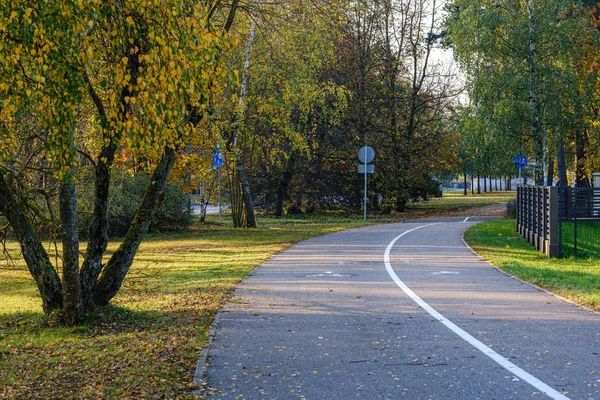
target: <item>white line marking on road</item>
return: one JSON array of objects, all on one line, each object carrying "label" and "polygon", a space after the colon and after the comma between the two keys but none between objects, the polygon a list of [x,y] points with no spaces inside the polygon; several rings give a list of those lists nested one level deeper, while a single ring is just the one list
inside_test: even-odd
[{"label": "white line marking on road", "polygon": [[472,217],[467,217],[461,222],[466,223],[469,219],[470,218]]},{"label": "white line marking on road", "polygon": [[394,281],[412,300],[433,317],[470,344],[504,368],[521,379],[525,381],[550,397],[557,400],[570,400],[570,399],[506,359],[502,356],[465,331],[443,316],[417,295],[397,276],[392,267],[390,261],[390,253],[395,243],[401,238],[409,233],[430,226],[442,223],[429,223],[406,231],[399,235],[390,242],[387,247],[384,254],[384,262],[388,273]]}]

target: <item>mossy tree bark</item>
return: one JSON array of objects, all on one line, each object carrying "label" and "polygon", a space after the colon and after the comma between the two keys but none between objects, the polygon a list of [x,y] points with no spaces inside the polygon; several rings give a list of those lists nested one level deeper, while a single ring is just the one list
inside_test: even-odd
[{"label": "mossy tree bark", "polygon": [[82,299],[83,306],[85,310],[90,310],[93,306],[93,295],[95,291],[97,279],[102,269],[102,257],[106,249],[108,242],[108,216],[107,218],[110,180],[110,166],[114,158],[116,145],[111,144],[103,150],[95,168],[95,193],[94,212],[89,229],[89,237],[87,249],[81,271]]},{"label": "mossy tree bark", "polygon": [[29,270],[35,281],[42,298],[43,310],[47,315],[54,311],[62,309],[63,303],[61,281],[56,271],[53,267],[47,252],[44,247],[38,235],[27,218],[22,206],[12,194],[18,192],[12,190],[6,177],[4,172],[0,168],[0,211],[6,217],[12,228],[20,244],[21,250]]},{"label": "mossy tree bark", "polygon": [[93,296],[93,302],[97,305],[106,305],[117,294],[130,267],[141,242],[149,227],[154,213],[163,199],[168,177],[176,158],[175,150],[166,146],[154,171],[141,203],[138,207],[133,221],[127,233],[120,246],[107,263],[100,274]]},{"label": "mossy tree bark", "polygon": [[63,302],[63,310],[64,320],[67,325],[73,325],[80,322],[82,316],[79,262],[79,242],[77,218],[76,195],[75,185],[72,179],[61,184],[59,199],[62,234],[62,246],[63,252],[62,257],[63,261],[62,272]]}]

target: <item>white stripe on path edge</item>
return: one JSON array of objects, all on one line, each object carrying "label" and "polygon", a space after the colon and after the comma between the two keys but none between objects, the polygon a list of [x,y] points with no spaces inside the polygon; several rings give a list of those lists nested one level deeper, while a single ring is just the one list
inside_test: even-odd
[{"label": "white stripe on path edge", "polygon": [[442,223],[429,223],[406,231],[399,235],[390,242],[387,247],[384,254],[384,262],[388,273],[397,285],[416,303],[424,310],[464,340],[496,362],[498,364],[516,376],[550,397],[557,400],[570,400],[569,398],[509,361],[455,324],[443,316],[417,295],[397,276],[392,267],[390,261],[390,253],[395,243],[401,238],[409,233],[430,226]]}]

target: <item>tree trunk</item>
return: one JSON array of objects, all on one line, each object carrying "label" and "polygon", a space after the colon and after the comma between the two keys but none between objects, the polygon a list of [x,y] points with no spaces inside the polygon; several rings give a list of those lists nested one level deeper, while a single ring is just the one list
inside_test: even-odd
[{"label": "tree trunk", "polygon": [[14,198],[7,182],[1,169],[0,170],[0,211],[7,219],[20,244],[21,250],[29,270],[35,281],[39,290],[42,300],[43,310],[47,316],[54,311],[62,309],[63,303],[61,285],[60,279],[56,271],[53,267],[48,255],[40,239],[28,220],[20,203]]},{"label": "tree trunk", "polygon": [[[123,133],[122,129],[114,132],[114,136],[107,135],[103,138],[109,143],[101,149],[95,168],[95,177],[94,188],[95,192],[94,205],[94,212],[90,223],[88,244],[81,270],[80,278],[83,312],[89,312],[93,306],[93,296],[95,292],[98,277],[102,268],[102,259],[108,243],[108,211],[110,180],[110,168],[113,163],[119,141]],[[119,101],[122,107],[119,116],[122,121],[126,121],[132,112],[132,104],[128,103],[125,99],[134,95],[141,64],[135,49],[140,43],[132,43],[125,55],[128,59],[126,68],[130,76],[130,84],[121,90]],[[108,129],[108,117],[103,103],[86,74],[85,78],[88,93],[94,104],[103,129]]]},{"label": "tree trunk", "polygon": [[475,180],[474,178],[474,174],[471,174],[471,194],[474,195],[474,184]]},{"label": "tree trunk", "polygon": [[[214,178],[209,188],[208,182],[201,182],[200,210],[200,222],[205,222],[207,214],[207,207],[209,206],[211,197],[214,190],[215,184]],[[217,171],[217,174],[222,173],[224,167],[219,167],[221,172]]]},{"label": "tree trunk", "polygon": [[487,193],[487,178],[485,175],[483,179],[484,183],[484,193]]},{"label": "tree trunk", "polygon": [[400,212],[404,212],[406,211],[406,207],[407,201],[405,198],[399,196],[396,198],[395,207],[395,211]]},{"label": "tree trunk", "polygon": [[464,182],[464,186],[463,195],[466,196],[467,196],[467,173],[465,169],[463,172],[464,177],[463,182]]},{"label": "tree trunk", "polygon": [[294,174],[297,155],[297,151],[292,150],[285,170],[279,182],[277,190],[277,196],[275,208],[275,216],[280,217],[283,215],[283,208],[284,200],[287,198],[289,185],[292,179]]},{"label": "tree trunk", "polygon": [[100,275],[93,298],[94,304],[102,306],[107,304],[118,292],[135,256],[140,244],[150,225],[154,213],[162,201],[169,174],[176,158],[176,151],[166,146],[154,171],[141,203],[138,207],[133,221],[122,243],[107,263]]},{"label": "tree trunk", "polygon": [[243,227],[244,215],[243,217],[244,207],[244,203],[242,193],[240,180],[237,174],[237,167],[233,164],[228,172],[228,179],[230,199],[230,206],[232,221],[234,228],[239,228]]},{"label": "tree trunk", "polygon": [[86,252],[80,275],[81,281],[82,301],[82,305],[84,312],[90,311],[93,306],[93,296],[96,289],[97,280],[102,268],[102,257],[106,249],[108,242],[108,216],[110,177],[110,167],[112,164],[117,146],[111,142],[109,145],[102,150],[98,159],[95,169],[95,189],[94,212],[89,228],[89,238]]},{"label": "tree trunk", "polygon": [[576,152],[575,156],[576,168],[575,175],[576,179],[575,186],[587,186],[585,168],[585,145],[584,134],[581,130],[577,129],[575,133],[575,142]]},{"label": "tree trunk", "polygon": [[244,103],[246,97],[252,48],[256,32],[256,9],[252,17],[252,22],[250,35],[246,49],[244,68],[242,79],[238,112],[232,124],[233,132],[231,139],[231,146],[235,157],[237,173],[242,187],[242,196],[245,208],[246,216],[246,227],[256,227],[256,220],[253,206],[249,180],[248,179],[241,154],[239,154],[238,143],[239,131],[244,110]]},{"label": "tree trunk", "polygon": [[528,0],[529,26],[529,58],[530,80],[530,94],[529,98],[532,117],[532,133],[534,144],[534,149],[536,154],[535,177],[536,185],[543,186],[544,182],[543,170],[544,158],[544,130],[540,119],[541,113],[541,109],[537,92],[537,52],[536,47],[537,43],[537,39],[535,11],[533,0]]},{"label": "tree trunk", "polygon": [[[224,30],[225,32],[229,32],[234,21],[234,18],[238,7],[239,1],[240,0],[233,0],[231,3],[230,10],[225,24],[224,25]],[[217,8],[215,7],[212,9],[216,10]]]},{"label": "tree trunk", "polygon": [[566,186],[568,185],[566,165],[564,146],[564,140],[560,136],[557,151],[557,156],[558,178],[558,182],[559,186]]},{"label": "tree trunk", "polygon": [[[66,325],[71,326],[80,322],[82,316],[79,262],[79,241],[77,211],[77,200],[76,189],[74,181],[75,173],[75,168],[72,162],[69,166],[70,170],[70,175],[60,184],[59,203],[62,237],[62,247],[63,251],[62,258],[63,262],[62,269],[63,309],[63,317]],[[74,137],[71,131],[70,138],[70,144],[74,150]]]},{"label": "tree trunk", "polygon": [[548,161],[547,177],[546,186],[553,186],[554,180],[554,158],[550,158]]},{"label": "tree trunk", "polygon": [[477,179],[478,184],[477,193],[480,194],[481,194],[481,179],[480,174],[478,174]]},{"label": "tree trunk", "polygon": [[239,176],[242,188],[242,192],[246,215],[246,227],[255,228],[257,227],[251,193],[250,185],[244,166],[242,158],[236,154],[236,160],[237,172]]}]

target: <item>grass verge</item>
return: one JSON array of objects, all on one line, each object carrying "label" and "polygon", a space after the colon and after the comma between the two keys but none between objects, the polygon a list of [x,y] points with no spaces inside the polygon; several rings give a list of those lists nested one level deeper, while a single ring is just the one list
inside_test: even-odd
[{"label": "grass verge", "polygon": [[593,309],[600,311],[600,272],[598,258],[578,259],[571,258],[555,259],[549,259],[523,239],[516,231],[516,222],[513,218],[503,220],[493,220],[478,224],[468,229],[465,233],[465,240],[484,258],[508,273]]},{"label": "grass verge", "polygon": [[[277,252],[298,241],[322,234],[363,225],[362,221],[339,218],[285,219],[279,220],[262,218],[260,229],[250,230],[232,229],[226,225],[210,224],[183,233],[151,235],[143,243],[121,291],[109,307],[101,310],[84,325],[74,328],[52,326],[41,313],[41,303],[34,284],[18,254],[17,243],[9,243],[9,250],[15,257],[15,264],[2,263],[0,271],[0,398],[122,399],[127,398],[190,398],[195,365],[208,334],[208,329],[219,306],[228,296],[233,287],[255,267]],[[116,249],[118,243],[111,243],[107,254]]]},{"label": "grass verge", "polygon": [[477,207],[482,207],[495,204],[503,204],[516,197],[515,191],[501,191],[485,192],[472,194],[468,190],[466,197],[462,191],[444,191],[442,198],[433,198],[426,201],[422,201],[408,204],[408,210],[437,210],[435,211],[463,209]]},{"label": "grass verge", "polygon": [[[575,229],[575,224],[571,221],[563,221],[561,230],[562,238],[562,251],[564,256],[591,257],[600,257],[600,223],[597,221],[578,221]],[[577,248],[575,251],[575,237],[577,237]]]}]

